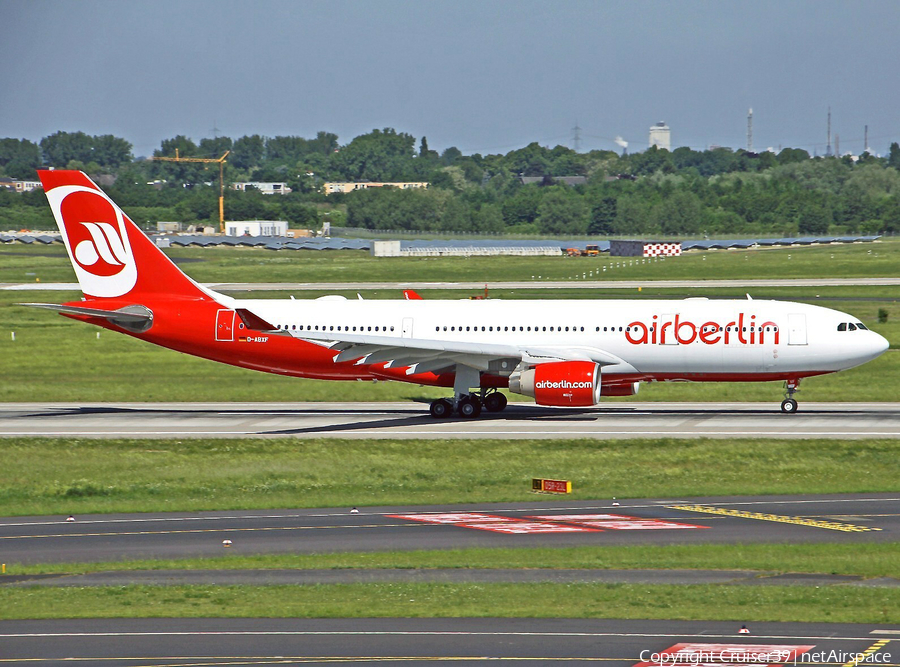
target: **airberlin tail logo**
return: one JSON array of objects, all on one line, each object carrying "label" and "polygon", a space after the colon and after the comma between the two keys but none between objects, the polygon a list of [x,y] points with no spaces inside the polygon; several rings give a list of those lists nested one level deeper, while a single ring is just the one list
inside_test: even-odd
[{"label": "airberlin tail logo", "polygon": [[85,294],[101,297],[121,296],[129,292],[136,284],[137,272],[127,233],[124,214],[107,196],[98,190],[80,186],[60,186],[46,193],[59,227],[62,232],[80,284]]},{"label": "airberlin tail logo", "polygon": [[127,265],[128,257],[122,239],[113,225],[106,222],[82,222],[81,224],[91,237],[80,241],[73,248],[74,258],[82,267],[96,274],[103,275],[112,275],[121,271]]}]

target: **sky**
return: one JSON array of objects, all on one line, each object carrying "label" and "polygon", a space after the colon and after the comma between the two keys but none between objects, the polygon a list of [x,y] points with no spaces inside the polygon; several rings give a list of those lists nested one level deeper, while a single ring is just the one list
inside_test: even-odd
[{"label": "sky", "polygon": [[290,0],[0,0],[0,136],[38,140],[59,130],[118,135],[133,143],[135,156],[150,155],[163,139],[183,134],[195,141],[218,134],[237,138],[245,134],[314,136],[320,130],[337,133],[341,144],[373,129],[391,128],[427,139],[432,150],[456,146],[465,153],[505,153],[533,142],[574,147],[573,127],[581,127],[580,150],[617,149],[613,138],[623,136],[632,152],[647,148],[650,125],[664,120],[671,129],[672,147],[747,146],[747,113],[753,107],[753,148],[797,147],[821,154],[826,150],[828,108],[841,151],[862,152],[865,124],[873,152],[885,154],[891,141],[900,141],[900,88],[896,72],[900,57],[900,2],[893,0],[584,1],[580,0],[388,0]]}]

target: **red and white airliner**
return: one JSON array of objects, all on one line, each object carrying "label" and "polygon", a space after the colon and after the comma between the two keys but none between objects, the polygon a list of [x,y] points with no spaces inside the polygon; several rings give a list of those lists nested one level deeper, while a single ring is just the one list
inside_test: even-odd
[{"label": "red and white airliner", "polygon": [[178,351],[245,368],[290,376],[335,380],[391,380],[453,388],[453,398],[433,401],[429,410],[434,417],[477,417],[482,410],[503,411],[507,402],[499,387],[528,396],[545,406],[594,406],[605,396],[635,395],[642,381],[784,381],[787,394],[780,408],[788,414],[798,410],[793,395],[801,378],[848,369],[873,359],[888,349],[888,342],[850,315],[818,306],[766,300],[569,300],[348,300],[338,295],[309,300],[238,299],[215,292],[187,277],[82,171],[52,170],[38,172],[85,298],[65,304],[30,304]]}]

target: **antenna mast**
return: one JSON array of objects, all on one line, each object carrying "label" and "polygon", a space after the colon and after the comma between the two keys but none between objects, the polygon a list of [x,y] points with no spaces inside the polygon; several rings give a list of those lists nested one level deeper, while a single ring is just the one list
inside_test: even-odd
[{"label": "antenna mast", "polygon": [[831,145],[831,111],[829,105],[828,109],[827,120],[827,137],[826,156],[832,156]]}]

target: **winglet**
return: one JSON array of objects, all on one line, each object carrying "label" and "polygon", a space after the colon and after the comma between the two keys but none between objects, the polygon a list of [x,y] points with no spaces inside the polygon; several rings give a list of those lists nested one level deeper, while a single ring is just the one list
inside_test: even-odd
[{"label": "winglet", "polygon": [[406,300],[423,300],[423,298],[415,291],[411,289],[407,289],[402,291]]}]

